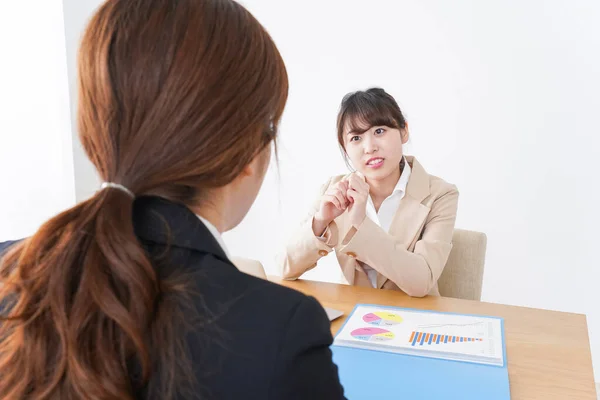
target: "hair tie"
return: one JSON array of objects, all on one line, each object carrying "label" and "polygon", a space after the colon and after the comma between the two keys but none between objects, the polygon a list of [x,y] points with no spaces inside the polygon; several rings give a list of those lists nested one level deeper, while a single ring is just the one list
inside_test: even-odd
[{"label": "hair tie", "polygon": [[115,183],[111,182],[104,182],[100,185],[101,190],[108,188],[112,188],[120,190],[128,194],[130,197],[135,198],[135,194],[130,190],[126,187],[120,184]]}]

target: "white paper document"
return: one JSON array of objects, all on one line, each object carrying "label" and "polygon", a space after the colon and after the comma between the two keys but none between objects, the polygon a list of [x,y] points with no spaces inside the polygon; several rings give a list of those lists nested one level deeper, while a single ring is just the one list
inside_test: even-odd
[{"label": "white paper document", "polygon": [[504,364],[502,322],[501,318],[472,316],[404,309],[393,307],[358,305],[334,340],[334,345],[353,347],[412,355],[503,366]]}]

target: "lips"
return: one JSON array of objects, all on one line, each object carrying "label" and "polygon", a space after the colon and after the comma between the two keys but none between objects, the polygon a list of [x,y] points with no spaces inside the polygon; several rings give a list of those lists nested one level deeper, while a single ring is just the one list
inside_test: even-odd
[{"label": "lips", "polygon": [[377,168],[383,165],[384,159],[385,158],[378,157],[377,157],[369,159],[366,163],[366,166],[370,168]]}]

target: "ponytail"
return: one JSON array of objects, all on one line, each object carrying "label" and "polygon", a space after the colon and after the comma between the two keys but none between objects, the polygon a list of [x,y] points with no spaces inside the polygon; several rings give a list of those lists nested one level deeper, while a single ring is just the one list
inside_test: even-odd
[{"label": "ponytail", "polygon": [[73,395],[82,399],[134,399],[129,369],[133,359],[141,369],[141,384],[147,383],[152,369],[148,331],[155,324],[153,317],[158,305],[161,291],[155,270],[135,235],[132,222],[133,198],[121,190],[107,187],[88,200],[60,214],[43,225],[36,234],[17,245],[0,260],[0,297],[3,310],[0,316],[0,390],[3,399],[24,399],[69,398]]}]

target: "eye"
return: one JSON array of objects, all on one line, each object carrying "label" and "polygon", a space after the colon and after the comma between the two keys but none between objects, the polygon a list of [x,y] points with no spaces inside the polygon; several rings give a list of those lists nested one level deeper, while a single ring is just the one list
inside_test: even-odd
[{"label": "eye", "polygon": [[383,128],[378,128],[375,130],[375,134],[383,134],[385,131],[385,129]]},{"label": "eye", "polygon": [[359,140],[360,138],[360,136],[353,136],[350,138],[350,142]]}]

